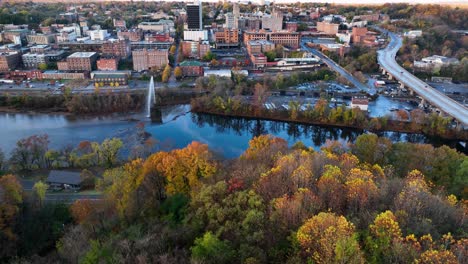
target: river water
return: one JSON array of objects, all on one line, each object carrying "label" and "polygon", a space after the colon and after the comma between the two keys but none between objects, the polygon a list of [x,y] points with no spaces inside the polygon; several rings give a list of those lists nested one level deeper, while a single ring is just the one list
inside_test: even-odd
[{"label": "river water", "polygon": [[[209,115],[191,113],[188,104],[163,108],[157,122],[148,120],[143,113],[139,114],[117,115],[101,117],[76,117],[58,114],[0,113],[0,147],[8,156],[18,140],[36,134],[48,134],[50,142],[49,147],[53,149],[59,149],[69,146],[75,146],[81,141],[86,140],[99,142],[107,138],[116,137],[125,138],[136,126],[141,120],[145,125],[145,130],[158,140],[165,149],[181,148],[193,141],[197,141],[208,144],[211,149],[221,156],[228,158],[234,158],[243,153],[248,146],[248,142],[253,136],[268,133],[285,139],[291,144],[300,140],[305,144],[317,149],[328,140],[354,141],[356,137],[365,132],[353,129],[344,129],[270,121],[220,117]],[[386,132],[380,135],[389,137],[393,142],[402,141],[428,143],[438,146],[444,143],[454,148],[457,142],[429,138],[423,135],[390,132]]]}]

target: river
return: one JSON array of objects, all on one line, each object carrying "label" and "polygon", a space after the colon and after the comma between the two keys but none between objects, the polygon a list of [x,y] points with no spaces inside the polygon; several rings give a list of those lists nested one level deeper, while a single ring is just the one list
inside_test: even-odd
[{"label": "river", "polygon": [[[0,148],[8,155],[14,148],[16,143],[19,139],[34,135],[48,134],[50,142],[49,147],[53,149],[59,149],[69,146],[75,146],[81,141],[86,140],[100,142],[107,138],[118,137],[124,139],[136,126],[141,120],[145,125],[145,130],[158,140],[165,149],[181,148],[193,141],[205,142],[216,153],[226,158],[234,158],[243,153],[248,146],[248,142],[253,136],[268,133],[285,139],[291,144],[300,140],[305,144],[317,149],[328,140],[354,141],[363,131],[352,129],[346,129],[308,125],[300,125],[291,123],[259,120],[238,119],[191,113],[189,104],[163,108],[158,122],[150,121],[142,114],[134,114],[91,117],[79,117],[57,114],[0,113]],[[386,132],[380,135],[389,137],[393,142],[404,141],[433,144],[435,146],[446,144],[452,147],[456,147],[456,142],[429,138],[423,135],[390,132]]]}]

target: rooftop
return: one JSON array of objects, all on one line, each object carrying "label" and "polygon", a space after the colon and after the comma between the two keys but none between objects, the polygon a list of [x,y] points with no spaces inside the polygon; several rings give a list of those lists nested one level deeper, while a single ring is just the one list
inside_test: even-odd
[{"label": "rooftop", "polygon": [[37,45],[32,46],[29,48],[40,49],[44,49],[49,47],[49,45],[40,44],[39,46],[39,44]]},{"label": "rooftop", "polygon": [[201,62],[197,61],[184,61],[179,64],[181,66],[202,66]]},{"label": "rooftop", "polygon": [[132,73],[129,71],[95,71],[91,72],[92,79],[97,78],[121,78],[129,76]]},{"label": "rooftop", "polygon": [[71,184],[76,185],[80,184],[81,180],[80,173],[78,172],[65,171],[51,170],[49,174],[47,180],[47,182],[65,184]]},{"label": "rooftop", "polygon": [[76,52],[74,53],[67,58],[89,58],[97,54],[96,52]]},{"label": "rooftop", "polygon": [[266,40],[253,40],[249,41],[249,44],[252,45],[274,45],[274,43],[270,41]]}]

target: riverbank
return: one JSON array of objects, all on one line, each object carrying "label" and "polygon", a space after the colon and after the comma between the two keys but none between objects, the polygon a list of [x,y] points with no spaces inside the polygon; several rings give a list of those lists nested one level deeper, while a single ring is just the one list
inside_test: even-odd
[{"label": "riverbank", "polygon": [[[4,94],[0,94],[0,112],[5,113],[49,114],[78,115],[96,115],[135,112],[143,109],[146,103],[146,93],[140,91],[133,91],[129,90],[128,92],[110,93],[84,93],[62,94],[57,95],[53,94],[24,94],[18,95]],[[204,92],[197,92],[192,89],[162,89],[156,91],[157,106],[168,106],[184,104],[189,104],[191,100],[207,93]]]},{"label": "riverbank", "polygon": [[431,137],[437,137],[441,139],[467,141],[468,139],[468,131],[455,130],[453,129],[447,130],[443,133],[431,133],[424,129],[430,124],[426,125],[416,124],[410,122],[406,122],[393,120],[365,117],[365,120],[361,120],[354,123],[338,123],[326,122],[301,116],[296,113],[297,117],[295,119],[291,118],[291,113],[288,111],[276,110],[274,111],[263,109],[256,111],[258,115],[254,115],[255,111],[251,110],[245,113],[241,110],[230,112],[223,111],[218,109],[211,108],[206,105],[194,103],[192,102],[192,112],[197,113],[214,115],[233,118],[243,118],[251,120],[259,120],[257,119],[272,121],[276,121],[309,125],[315,125],[325,127],[348,128],[373,132],[387,132],[385,131],[413,134],[422,134]]}]

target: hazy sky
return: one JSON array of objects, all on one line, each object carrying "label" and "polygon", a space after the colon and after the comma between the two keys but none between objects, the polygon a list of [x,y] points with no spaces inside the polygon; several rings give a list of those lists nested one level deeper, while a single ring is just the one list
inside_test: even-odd
[{"label": "hazy sky", "polygon": [[[468,0],[344,0],[287,0],[275,0],[274,3],[287,3],[306,2],[311,3],[309,2],[325,3],[348,4],[373,4],[396,3],[415,3],[413,4],[419,3],[426,4],[449,3],[456,3],[467,4]],[[249,0],[228,0],[228,2],[245,2],[249,1]],[[201,0],[204,2],[217,2],[220,0]],[[255,3],[260,1],[258,0],[250,0],[251,2]],[[264,1],[268,3],[272,1],[266,0]]]}]

